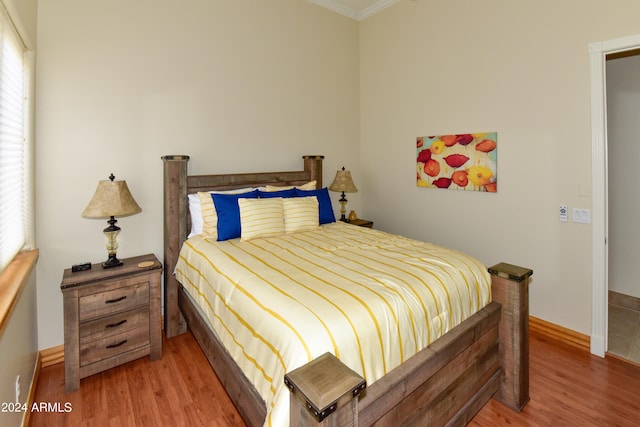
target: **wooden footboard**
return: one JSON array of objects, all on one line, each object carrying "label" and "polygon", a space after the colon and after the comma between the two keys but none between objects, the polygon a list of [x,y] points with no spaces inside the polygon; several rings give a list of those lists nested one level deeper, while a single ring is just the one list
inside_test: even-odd
[{"label": "wooden footboard", "polygon": [[[368,387],[346,367],[330,357],[320,363],[312,362],[286,375],[286,382],[291,391],[291,425],[324,426],[337,425],[341,426],[454,425],[465,425],[492,396],[515,410],[520,410],[529,400],[528,315],[528,289],[531,270],[503,263],[491,267],[493,302],[407,361]],[[164,156],[165,211],[164,236],[165,333],[170,337],[185,332],[187,323],[243,418],[249,426],[261,426],[266,416],[265,404],[205,323],[197,308],[172,274],[178,259],[180,247],[187,236],[188,222],[187,194],[192,192],[236,188],[269,184],[296,185],[315,179],[322,186],[322,156],[304,156],[304,171],[246,174],[187,176],[188,156]],[[346,380],[336,387],[336,374]]]},{"label": "wooden footboard", "polygon": [[[336,358],[322,373],[311,363],[295,370],[285,376],[285,382],[291,391],[291,425],[318,426],[346,425],[350,426],[447,425],[465,425],[492,396],[511,408],[520,411],[529,400],[528,379],[528,284],[531,270],[502,263],[491,268],[493,302],[363,391],[335,387],[336,370],[344,369]],[[360,384],[361,377],[352,371],[353,384]]]}]

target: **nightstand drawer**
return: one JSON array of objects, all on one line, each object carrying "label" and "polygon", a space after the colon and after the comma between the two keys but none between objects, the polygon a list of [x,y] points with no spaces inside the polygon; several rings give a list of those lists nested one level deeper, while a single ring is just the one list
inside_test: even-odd
[{"label": "nightstand drawer", "polygon": [[80,324],[79,336],[81,346],[85,343],[117,334],[140,327],[149,327],[149,306],[143,306],[133,310],[122,312],[106,317]]},{"label": "nightstand drawer", "polygon": [[79,298],[79,317],[80,321],[88,320],[102,316],[136,307],[142,305],[149,305],[149,281],[140,282],[140,278],[129,279],[124,281],[132,283],[114,284],[119,288],[113,290],[86,295]]},{"label": "nightstand drawer", "polygon": [[80,349],[80,367],[96,362],[124,353],[133,349],[144,346],[149,344],[149,327],[141,327],[136,329],[124,332],[101,339],[81,344]]}]

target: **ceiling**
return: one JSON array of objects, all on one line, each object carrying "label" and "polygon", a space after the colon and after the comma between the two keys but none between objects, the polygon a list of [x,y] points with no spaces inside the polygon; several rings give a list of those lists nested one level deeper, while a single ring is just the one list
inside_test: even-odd
[{"label": "ceiling", "polygon": [[307,0],[310,2],[326,8],[356,20],[362,20],[378,12],[383,9],[392,5],[400,1],[401,0]]}]

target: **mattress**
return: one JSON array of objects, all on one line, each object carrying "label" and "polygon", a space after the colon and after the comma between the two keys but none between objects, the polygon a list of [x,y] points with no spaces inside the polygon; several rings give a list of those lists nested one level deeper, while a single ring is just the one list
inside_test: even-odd
[{"label": "mattress", "polygon": [[190,238],[183,245],[175,271],[176,277],[201,310],[216,335],[265,401],[267,409],[266,426],[289,426],[289,393],[283,382],[284,374],[329,351],[371,384],[486,305],[491,301],[491,280],[486,267],[475,259],[458,251],[372,229],[337,222],[324,225],[315,230],[244,241],[237,239],[218,242],[201,235]]}]

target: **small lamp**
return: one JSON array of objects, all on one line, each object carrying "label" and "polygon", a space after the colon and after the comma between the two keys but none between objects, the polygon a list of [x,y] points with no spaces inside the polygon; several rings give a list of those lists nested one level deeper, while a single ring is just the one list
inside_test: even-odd
[{"label": "small lamp", "polygon": [[340,211],[341,215],[341,221],[348,222],[346,215],[346,208],[347,200],[344,193],[354,193],[358,191],[352,179],[350,171],[342,167],[342,169],[337,171],[336,175],[333,182],[329,188],[329,190],[336,192],[342,192],[341,197],[339,201],[341,207]]},{"label": "small lamp", "polygon": [[108,259],[102,264],[104,269],[119,266],[123,264],[116,256],[116,252],[118,247],[117,240],[117,236],[121,229],[114,224],[118,221],[114,217],[121,217],[133,215],[141,212],[141,209],[134,199],[129,190],[125,180],[115,180],[115,176],[111,174],[108,180],[102,180],[100,181],[92,198],[87,206],[81,215],[86,218],[104,219],[108,219],[109,226],[102,231],[107,236],[108,242],[106,246],[108,254]]}]

